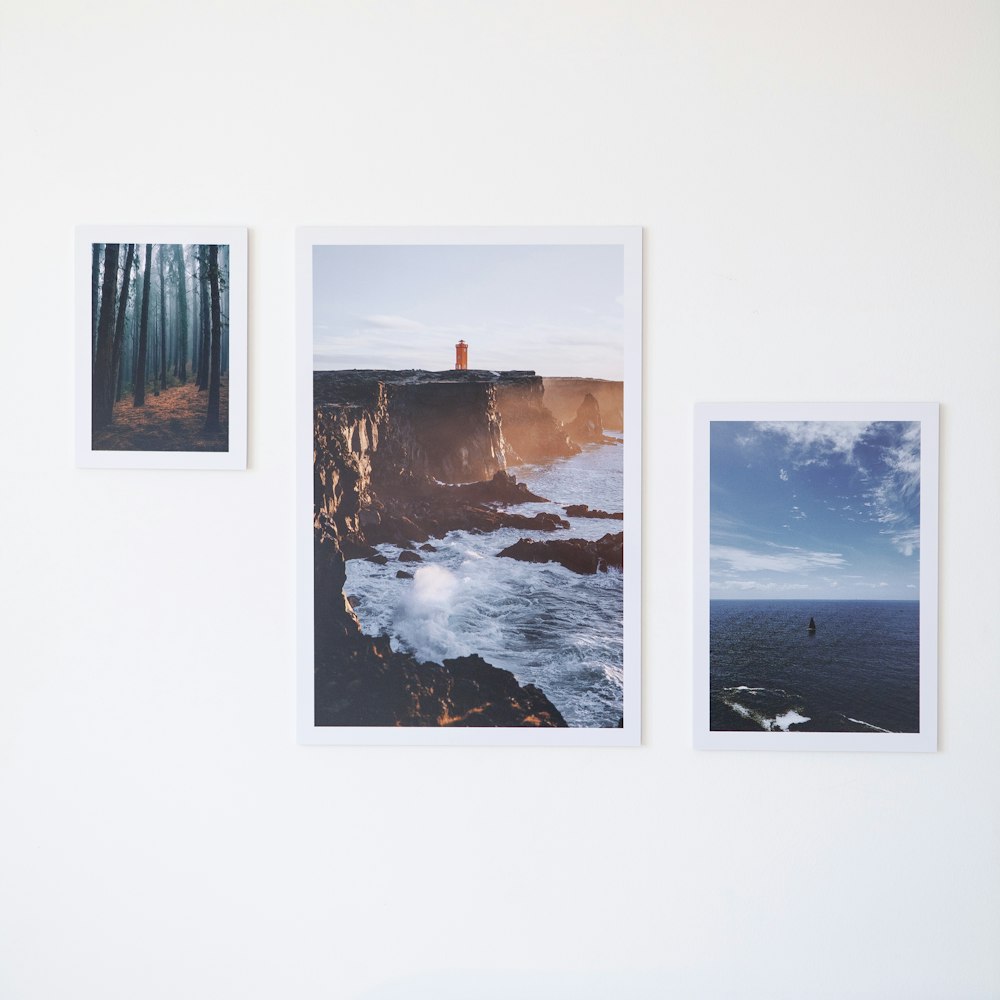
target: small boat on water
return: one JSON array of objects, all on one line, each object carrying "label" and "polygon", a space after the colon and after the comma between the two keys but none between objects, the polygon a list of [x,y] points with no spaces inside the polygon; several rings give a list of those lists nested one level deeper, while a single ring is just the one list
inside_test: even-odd
[{"label": "small boat on water", "polygon": [[813,634],[816,632],[816,625],[813,617],[810,617],[809,623],[807,629],[808,633]]}]

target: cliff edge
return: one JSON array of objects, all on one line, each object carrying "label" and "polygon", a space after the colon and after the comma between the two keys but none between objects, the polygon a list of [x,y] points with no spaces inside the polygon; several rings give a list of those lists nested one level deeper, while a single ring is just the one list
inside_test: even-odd
[{"label": "cliff edge", "polygon": [[405,545],[459,527],[487,531],[503,525],[555,531],[568,523],[549,513],[530,518],[506,512],[502,507],[537,498],[505,472],[510,448],[504,434],[497,390],[542,399],[541,379],[529,372],[336,371],[314,373],[314,594],[315,718],[316,725],[363,726],[566,726],[565,719],[537,686],[519,684],[511,672],[494,667],[475,655],[432,664],[391,648],[388,638],[365,636],[344,592],[346,558],[375,552],[371,546],[385,540]]}]

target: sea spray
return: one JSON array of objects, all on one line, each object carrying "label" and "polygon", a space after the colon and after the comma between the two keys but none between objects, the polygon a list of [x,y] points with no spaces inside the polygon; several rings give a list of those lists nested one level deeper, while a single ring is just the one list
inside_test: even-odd
[{"label": "sea spray", "polygon": [[[497,552],[521,538],[598,538],[610,531],[622,531],[622,521],[573,518],[571,530],[551,533],[505,528],[485,535],[455,530],[432,542],[436,552],[420,552],[423,560],[410,580],[396,577],[401,549],[388,544],[377,547],[389,561],[384,567],[365,560],[350,560],[347,565],[347,590],[367,634],[388,634],[394,646],[431,661],[477,653],[493,665],[511,670],[520,681],[541,687],[573,727],[614,727],[622,716],[623,654],[623,575],[617,570],[589,575],[576,574],[556,563],[532,564],[497,558]],[[509,509],[529,515],[545,510],[561,514],[563,504],[582,503],[611,512],[622,510],[622,444],[588,446],[582,454],[544,466],[521,467],[518,478],[555,502],[524,504]]]}]

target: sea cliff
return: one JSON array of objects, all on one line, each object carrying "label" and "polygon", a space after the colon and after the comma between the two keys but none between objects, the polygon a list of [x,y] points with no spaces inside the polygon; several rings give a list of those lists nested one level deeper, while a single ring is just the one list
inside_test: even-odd
[{"label": "sea cliff", "polygon": [[519,684],[513,675],[473,655],[437,663],[419,662],[410,654],[392,650],[388,638],[365,636],[344,591],[346,557],[375,557],[374,545],[386,541],[409,546],[458,527],[485,532],[504,525],[556,532],[568,523],[552,513],[530,518],[505,511],[504,506],[537,498],[505,471],[514,458],[523,459],[504,435],[509,423],[520,446],[535,462],[557,457],[573,447],[544,403],[542,379],[530,372],[335,371],[314,373],[314,580],[315,720],[317,725],[400,726],[565,726],[564,717],[537,686]]},{"label": "sea cliff", "polygon": [[622,381],[587,378],[565,377],[544,377],[543,382],[545,404],[557,420],[567,425],[577,419],[582,404],[588,394],[596,401],[604,429],[619,431],[624,430],[624,391]]}]

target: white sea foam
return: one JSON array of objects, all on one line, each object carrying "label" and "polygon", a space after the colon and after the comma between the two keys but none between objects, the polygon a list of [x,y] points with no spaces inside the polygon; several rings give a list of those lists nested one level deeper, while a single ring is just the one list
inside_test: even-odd
[{"label": "white sea foam", "polygon": [[803,716],[794,710],[790,710],[770,721],[769,729],[787,732],[791,726],[809,722],[811,718]]},{"label": "white sea foam", "polygon": [[[743,717],[751,720],[766,731],[775,731],[788,732],[792,725],[797,725],[810,721],[810,718],[802,715],[794,709],[790,709],[774,718],[768,718],[765,714],[758,710],[751,709],[737,701],[728,698],[724,701],[732,710]],[[762,687],[752,687],[745,685],[725,689],[729,692],[742,692],[754,695],[765,693],[769,690]],[[776,693],[784,694],[783,690]]]},{"label": "white sea foam", "polygon": [[[348,560],[346,589],[367,634],[389,634],[394,647],[432,661],[477,653],[493,665],[511,670],[521,682],[538,684],[573,726],[615,726],[622,715],[623,657],[623,589],[621,572],[579,575],[556,563],[534,564],[496,556],[499,551],[523,537],[539,540],[573,537],[595,539],[610,531],[622,531],[622,522],[574,517],[571,529],[553,533],[506,528],[482,535],[457,530],[431,542],[438,551],[422,553],[423,564],[398,564],[399,548],[388,544],[378,548],[390,561],[383,567],[364,560]],[[561,504],[582,503],[611,512],[621,509],[621,447],[607,445],[588,448],[579,456],[548,465],[514,470],[533,491],[552,498],[552,504],[522,504],[509,509],[529,516],[546,509],[565,517]],[[414,574],[412,581],[395,577],[401,567]]]},{"label": "white sea foam", "polygon": [[864,721],[845,716],[849,721],[859,725],[861,725],[878,732],[887,733],[891,733],[893,730],[887,730]]}]

